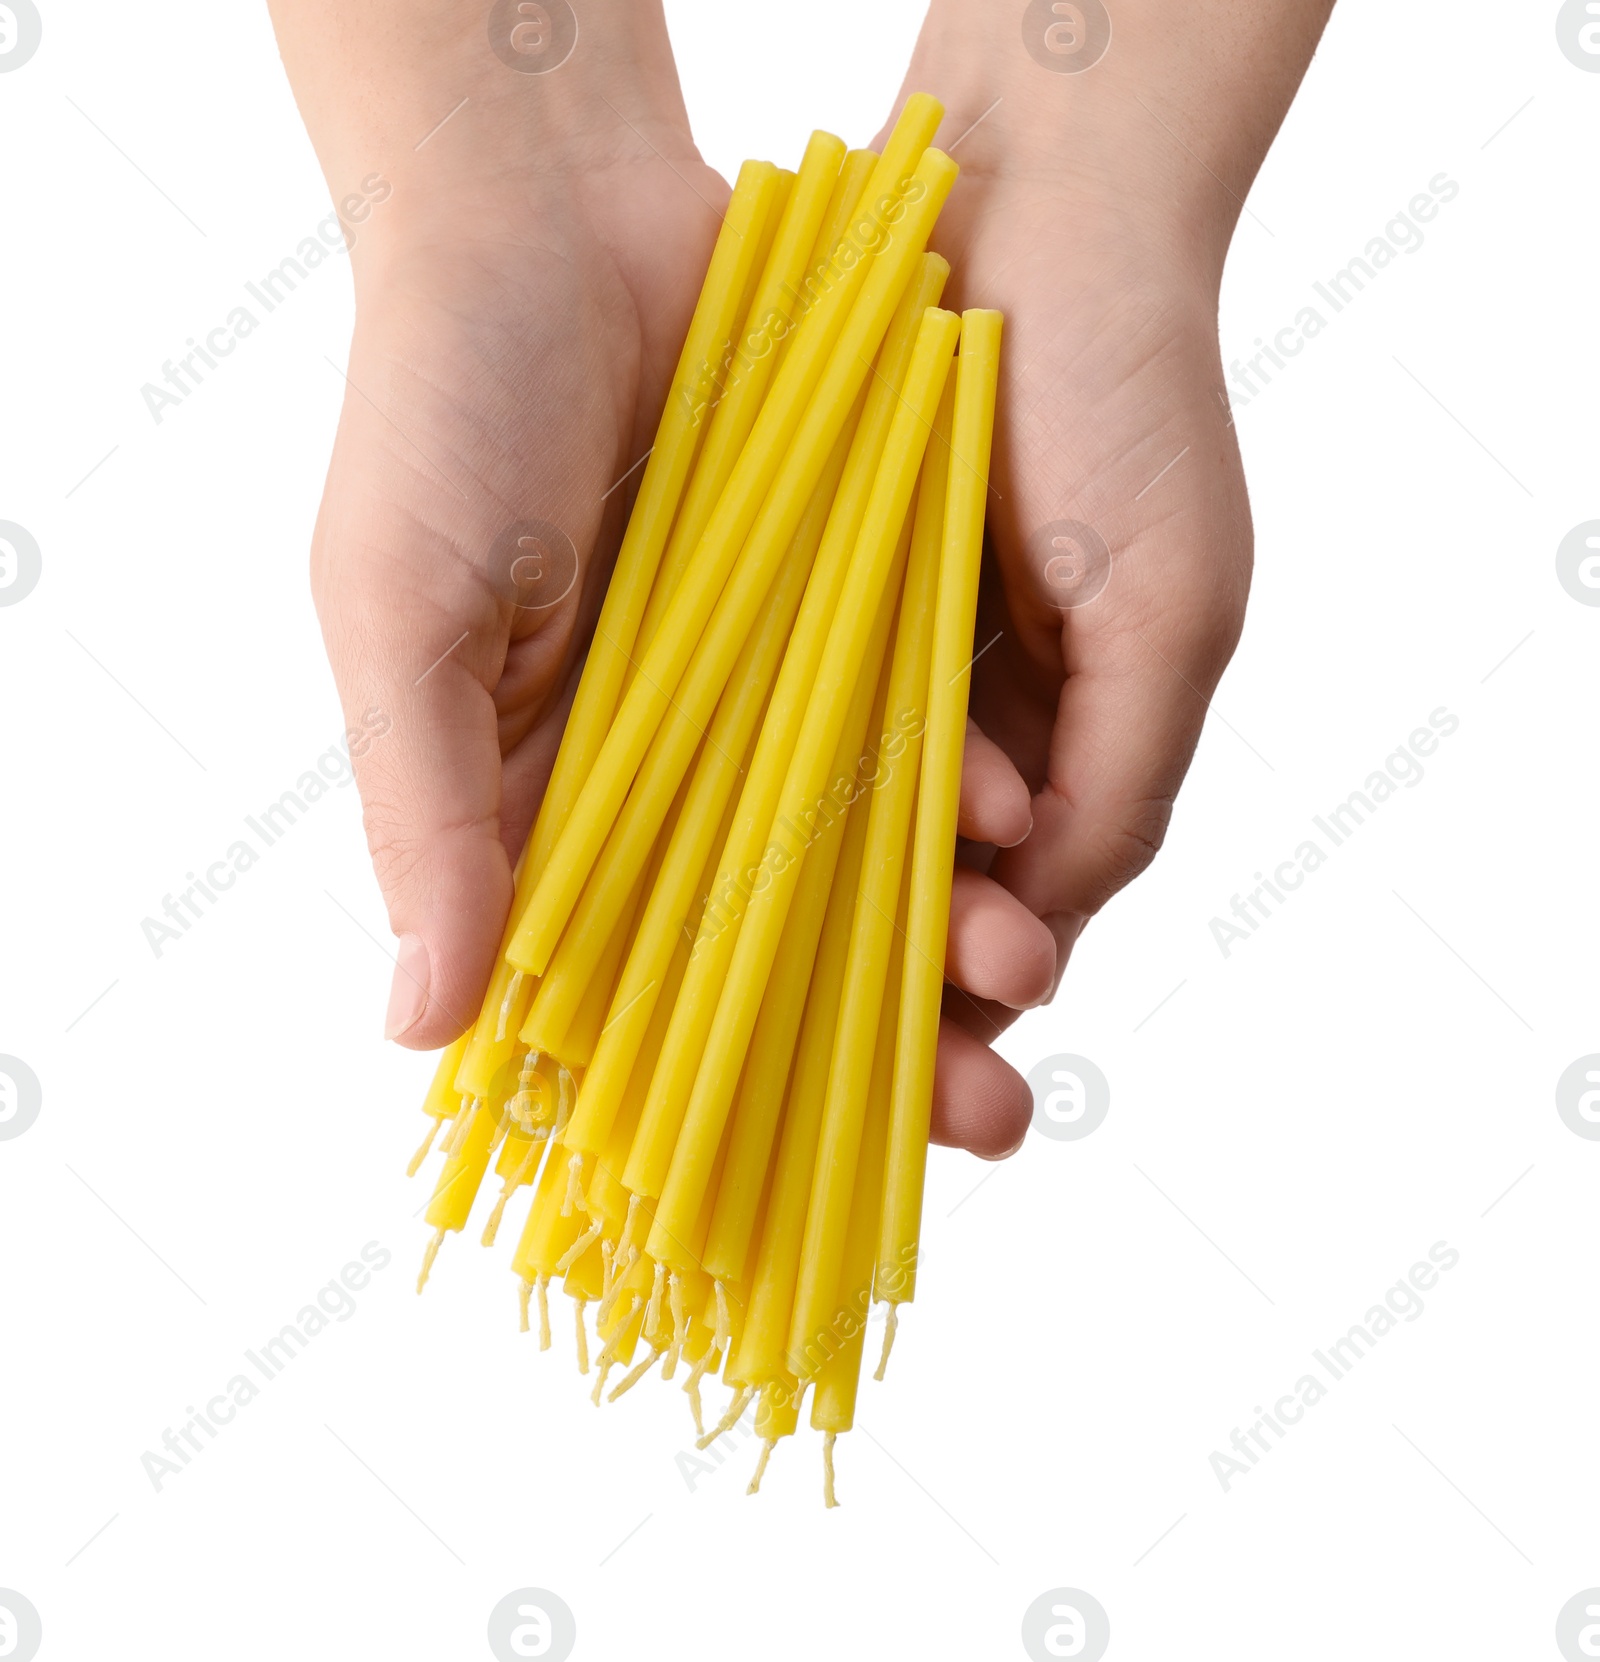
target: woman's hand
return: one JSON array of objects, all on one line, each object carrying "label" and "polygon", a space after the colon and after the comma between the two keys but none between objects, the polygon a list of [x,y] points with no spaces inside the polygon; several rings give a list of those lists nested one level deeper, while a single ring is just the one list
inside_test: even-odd
[{"label": "woman's hand", "polygon": [[1116,10],[1117,37],[1104,61],[1081,73],[1051,72],[1017,32],[1019,7],[934,3],[905,84],[947,101],[940,138],[964,168],[935,237],[954,269],[945,305],[997,307],[1006,316],[985,570],[978,617],[961,824],[970,845],[954,885],[933,1136],[993,1157],[1015,1149],[1033,1110],[1026,1082],[986,1046],[1022,1010],[1052,998],[1083,924],[1155,856],[1215,687],[1240,635],[1251,565],[1251,518],[1217,350],[1216,311],[1223,259],[1244,192],[1310,54],[1328,7],[1271,0],[1163,0]]},{"label": "woman's hand", "polygon": [[[277,24],[295,88],[337,199],[341,185],[378,167],[393,183],[393,199],[375,207],[354,246],[357,313],[343,408],[313,545],[313,590],[347,721],[381,708],[390,724],[357,766],[369,843],[399,950],[386,1031],[417,1049],[444,1045],[476,1016],[511,899],[512,867],[538,805],[638,475],[621,482],[648,449],[729,192],[694,149],[658,14],[585,8],[585,51],[550,74],[517,74],[491,54],[480,5],[462,9],[456,32],[400,63],[339,62],[341,22],[279,0]],[[442,27],[437,6],[406,22],[386,6],[370,40],[419,42]],[[464,93],[469,101],[418,150],[413,143]],[[349,85],[363,71],[385,78],[365,96]],[[555,529],[517,542],[516,528],[533,520]]]}]

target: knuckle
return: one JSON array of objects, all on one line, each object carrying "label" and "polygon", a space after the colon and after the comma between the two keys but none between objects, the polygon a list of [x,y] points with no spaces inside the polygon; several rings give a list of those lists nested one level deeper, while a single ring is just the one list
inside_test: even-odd
[{"label": "knuckle", "polygon": [[1091,898],[1096,909],[1147,869],[1163,845],[1173,806],[1172,797],[1158,797],[1144,800],[1129,807],[1100,830],[1094,844],[1094,878]]}]

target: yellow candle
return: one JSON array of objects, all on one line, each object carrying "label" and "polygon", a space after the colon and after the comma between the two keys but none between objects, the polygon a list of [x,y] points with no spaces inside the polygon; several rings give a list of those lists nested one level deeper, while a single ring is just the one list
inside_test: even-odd
[{"label": "yellow candle", "polygon": [[[605,1107],[589,1109],[591,1127],[603,1121],[610,1127],[600,1144],[569,1142],[573,1151],[600,1154],[593,1166],[592,1185],[600,1185],[598,1204],[609,1220],[614,1213],[619,1228],[630,1198],[621,1178],[643,1106],[645,1090],[660,1053],[676,998],[689,962],[691,934],[698,922],[698,908],[692,908],[682,927],[674,932],[671,952],[653,1008],[643,1025],[642,1037],[630,1040],[626,1048],[611,1042],[624,1025],[624,1013],[614,1013],[597,1047],[595,1060],[585,1075],[568,1133],[570,1139],[585,1116],[585,1102],[601,1096]],[[712,868],[702,868],[699,892],[703,895]],[[625,1006],[627,1023],[634,1020],[634,1009]],[[591,1187],[590,1205],[597,1205],[596,1190]],[[626,988],[619,987],[614,1009]]]},{"label": "yellow candle", "polygon": [[[778,193],[779,171],[765,162],[748,162],[741,168],[690,325],[615,566],[547,789],[522,859],[497,964],[462,1067],[460,1087],[472,1095],[486,1095],[490,1080],[509,1056],[526,1009],[527,990],[513,982],[517,971],[505,956],[559,834],[600,749],[613,716],[660,561],[704,427],[693,418],[704,364],[720,360],[740,320],[740,306],[761,252],[762,237]],[[509,996],[515,1002],[522,1001],[501,1020]]]},{"label": "yellow candle", "polygon": [[425,1213],[425,1221],[436,1231],[426,1251],[417,1285],[419,1293],[427,1280],[435,1257],[446,1233],[464,1229],[489,1162],[496,1126],[496,1116],[482,1100],[475,1100],[447,1159]]},{"label": "yellow candle", "polygon": [[[869,185],[880,160],[878,154],[869,149],[856,149],[848,152],[838,173],[822,224],[807,262],[802,285],[792,299],[801,316],[825,285],[824,271],[861,208]],[[788,339],[780,343],[780,354]]]},{"label": "yellow candle", "polygon": [[1002,324],[999,312],[971,309],[963,314],[962,348],[957,367],[956,394],[922,776],[917,809],[884,1204],[875,1286],[876,1297],[898,1304],[913,1298],[947,935],[960,784]]},{"label": "yellow candle", "polygon": [[648,1258],[641,1257],[623,1276],[616,1296],[609,1305],[602,1304],[601,1314],[597,1318],[596,1331],[603,1344],[599,1357],[600,1373],[594,1396],[595,1402],[599,1401],[609,1367],[615,1362],[625,1366],[631,1362],[643,1328],[654,1278],[654,1267]]},{"label": "yellow candle", "polygon": [[463,1055],[467,1047],[469,1035],[464,1034],[442,1052],[423,1104],[423,1112],[437,1119],[453,1117],[461,1107],[461,1096],[455,1084],[456,1075]]},{"label": "yellow candle", "polygon": [[920,326],[902,401],[894,415],[884,453],[793,757],[744,923],[741,928],[663,1187],[644,1186],[661,1197],[651,1254],[670,1259],[669,1235],[680,1236],[697,1210],[745,1056],[813,827],[832,809],[837,786],[830,778],[830,769],[883,598],[897,587],[890,582],[916,481],[961,327],[955,314],[930,307]]},{"label": "yellow candle", "polygon": [[826,1090],[829,1060],[846,965],[856,889],[867,830],[867,815],[851,813],[846,818],[844,841],[817,956],[761,1227],[743,1328],[733,1366],[739,1378],[752,1384],[778,1378],[787,1371],[785,1357],[805,1217]]},{"label": "yellow candle", "polygon": [[[924,150],[902,198],[890,197],[883,215],[890,229],[873,220],[876,249],[857,259],[805,315],[693,559],[693,571],[679,586],[543,870],[510,949],[513,963],[541,974],[641,761],[693,658],[709,700],[691,714],[704,725],[860,390],[894,309],[958,170],[940,151]],[[868,204],[877,201],[872,185],[883,174],[886,192],[903,171],[905,156],[941,107],[911,99],[868,186]]]},{"label": "yellow candle", "polygon": [[895,914],[906,868],[926,715],[955,382],[949,377],[919,481],[915,526],[902,595],[883,732],[877,736],[880,770],[872,782],[869,825],[808,1214],[790,1338],[790,1366],[798,1373],[816,1335],[827,1332],[834,1317],[864,1119],[895,932]]},{"label": "yellow candle", "polygon": [[720,397],[682,503],[640,631],[640,647],[648,647],[733,470],[770,384],[780,343],[794,327],[792,295],[803,278],[847,153],[843,141],[822,130],[812,134],[755,292],[734,345],[725,361]]},{"label": "yellow candle", "polygon": [[884,1174],[907,909],[911,876],[907,869],[902,882],[865,1113],[836,1298],[827,1322],[813,1330],[795,1357],[815,1379],[811,1413],[812,1428],[835,1434],[851,1429],[860,1374],[882,1208]]},{"label": "yellow candle", "polygon": [[729,1153],[716,1189],[714,1212],[702,1261],[707,1274],[730,1284],[744,1278],[755,1219],[782,1110],[828,903],[843,842],[845,818],[835,816],[808,853],[733,1105]]},{"label": "yellow candle", "polygon": [[[900,405],[922,316],[939,297],[949,268],[937,255],[923,255],[881,349],[802,608],[761,731],[696,940],[690,965],[641,1123],[639,1165],[631,1165],[629,1182],[659,1193],[736,943],[747,897],[747,875],[760,859],[812,690],[894,416]],[[747,1181],[761,1181],[742,1155],[737,1166]]]},{"label": "yellow candle", "polygon": [[408,1164],[407,1176],[415,1175],[432,1149],[441,1124],[454,1118],[462,1108],[463,1100],[455,1085],[456,1077],[470,1037],[467,1032],[442,1052],[422,1105],[422,1110],[430,1121],[427,1135]]},{"label": "yellow candle", "polygon": [[654,886],[685,804],[687,786],[655,822],[653,836],[639,838],[629,847],[627,861],[603,860],[594,877],[597,883],[604,879],[603,902],[580,908],[566,942],[541,980],[519,1037],[532,1049],[551,1053],[569,1066],[587,1066],[627,955],[631,950],[637,918]]},{"label": "yellow candle", "polygon": [[544,1281],[562,1272],[561,1261],[577,1241],[588,1221],[584,1214],[575,1211],[562,1215],[567,1183],[567,1158],[558,1135],[553,1135],[523,1231],[512,1259],[512,1270],[526,1282]]},{"label": "yellow candle", "polygon": [[[637,1036],[649,1021],[661,970],[691,904],[711,840],[739,778],[792,628],[843,463],[842,441],[837,459],[826,469],[760,617],[742,652],[703,743],[698,730],[675,710],[661,730],[544,978],[521,1036],[530,1046],[548,1046],[547,1033],[563,1033],[578,990],[592,979],[598,941],[605,939],[633,876],[662,825],[660,798],[681,754],[699,744],[700,756],[676,820],[661,873],[653,883],[639,947],[630,957],[618,1004],[633,1011],[627,1031]],[[592,1149],[604,1140],[600,1091],[590,1091],[573,1147]]]},{"label": "yellow candle", "polygon": [[625,955],[632,943],[634,927],[659,866],[660,849],[656,857],[644,872],[636,876],[621,917],[612,930],[567,1032],[563,1035],[555,1054],[570,1069],[585,1068],[590,1061],[612,999]]},{"label": "yellow candle", "polygon": [[[743,1278],[757,1207],[763,1188],[843,837],[844,819],[835,817],[807,852],[733,1106],[731,1140],[703,1260],[708,1273],[729,1283]],[[937,255],[926,255],[882,349],[836,508],[806,601],[806,617],[814,629],[804,640],[798,631],[768,718],[785,759],[792,749],[892,417],[901,395],[921,313],[939,300],[949,267]],[[833,772],[854,772],[859,751],[846,735]],[[746,822],[770,825],[780,780],[775,779],[772,795]],[[758,839],[737,851],[738,870],[753,864],[761,852]],[[780,701],[789,695],[793,729],[780,726]]]},{"label": "yellow candle", "polygon": [[757,1494],[772,1452],[779,1440],[794,1433],[797,1427],[799,1404],[793,1380],[771,1380],[761,1387],[754,1429],[762,1444],[760,1455],[746,1493]]}]

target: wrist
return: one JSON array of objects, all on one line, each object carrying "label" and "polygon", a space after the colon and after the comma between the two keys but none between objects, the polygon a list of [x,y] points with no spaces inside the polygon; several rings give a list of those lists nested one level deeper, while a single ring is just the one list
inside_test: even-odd
[{"label": "wrist", "polygon": [[646,155],[673,163],[695,155],[659,0],[586,0],[580,18],[560,0],[520,5],[507,0],[364,0],[333,10],[316,0],[270,0],[285,67],[359,268],[418,245],[448,238],[492,237],[543,201],[553,211],[578,188]]},{"label": "wrist", "polygon": [[1073,216],[1074,231],[1138,246],[1215,288],[1245,196],[1309,60],[1333,0],[1130,0],[1053,5],[1038,0],[932,0],[903,87],[933,92],[948,108],[936,143],[953,150],[966,175],[985,189],[1041,194]]}]

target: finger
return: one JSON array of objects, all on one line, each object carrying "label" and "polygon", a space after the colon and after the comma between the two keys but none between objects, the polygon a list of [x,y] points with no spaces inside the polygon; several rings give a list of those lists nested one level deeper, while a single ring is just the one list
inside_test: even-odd
[{"label": "finger", "polygon": [[494,700],[481,679],[457,658],[471,642],[458,640],[461,618],[427,610],[404,619],[386,615],[382,597],[337,580],[322,607],[328,649],[348,721],[356,711],[379,709],[388,717],[388,730],[356,765],[369,848],[398,947],[384,1034],[414,1048],[438,1048],[456,1036],[475,1015],[510,900],[512,867],[500,834],[500,756]]},{"label": "finger", "polygon": [[958,865],[954,874],[945,970],[947,979],[977,998],[993,1000],[1014,1009],[1031,1008],[1049,999],[1055,980],[1056,944],[1050,930],[1019,898],[985,875]]},{"label": "finger", "polygon": [[930,1139],[936,1144],[961,1147],[985,1159],[1000,1159],[1016,1151],[1025,1137],[1032,1115],[1032,1096],[1026,1081],[996,1054],[962,1028],[947,1019],[941,1022],[937,1054]]},{"label": "finger", "polygon": [[1243,615],[1243,586],[1235,594],[1207,587],[1208,562],[1197,555],[1187,568],[1198,575],[1155,600],[1147,589],[1102,597],[1100,604],[1119,606],[1117,614],[1095,623],[1070,610],[1063,615],[1061,652],[1067,674],[1058,699],[1044,775],[1033,798],[1033,829],[1024,842],[998,855],[991,874],[1048,923],[1057,939],[1059,968],[1087,918],[1150,864],[1164,840],[1174,802],[1210,707],[1210,696],[1234,647]]},{"label": "finger", "polygon": [[1008,755],[969,719],[964,753],[960,791],[958,829],[961,837],[1006,848],[1019,842],[1028,834],[1033,820],[1027,785]]}]

